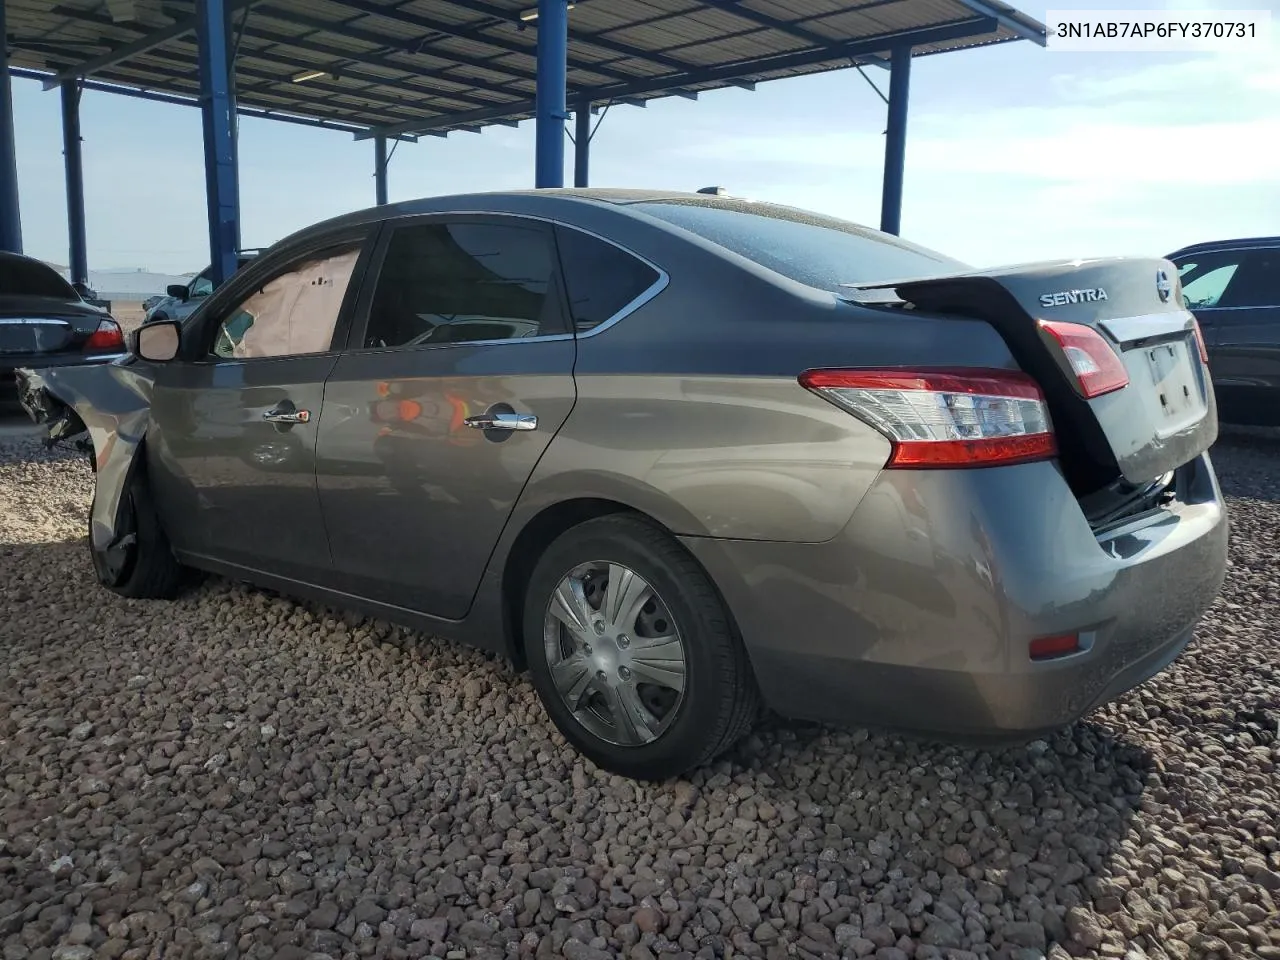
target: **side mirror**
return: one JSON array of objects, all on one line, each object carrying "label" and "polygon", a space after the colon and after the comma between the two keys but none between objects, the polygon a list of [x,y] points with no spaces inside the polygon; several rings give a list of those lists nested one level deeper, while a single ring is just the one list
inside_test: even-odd
[{"label": "side mirror", "polygon": [[130,348],[132,353],[141,359],[152,362],[165,362],[173,360],[178,355],[181,327],[178,320],[162,320],[146,324],[134,330],[130,336]]},{"label": "side mirror", "polygon": [[174,284],[167,286],[166,290],[168,296],[185,302],[189,297],[189,291],[187,285]]}]

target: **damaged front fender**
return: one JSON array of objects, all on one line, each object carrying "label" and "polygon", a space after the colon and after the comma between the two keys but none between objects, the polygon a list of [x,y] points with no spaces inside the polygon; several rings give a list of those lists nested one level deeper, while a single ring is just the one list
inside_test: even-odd
[{"label": "damaged front fender", "polygon": [[105,551],[115,546],[119,537],[117,529],[123,495],[136,464],[149,421],[154,379],[148,365],[133,362],[34,369],[25,367],[16,371],[20,403],[35,422],[46,426],[49,445],[88,435],[95,472],[95,494],[90,519],[91,542],[95,549]]}]

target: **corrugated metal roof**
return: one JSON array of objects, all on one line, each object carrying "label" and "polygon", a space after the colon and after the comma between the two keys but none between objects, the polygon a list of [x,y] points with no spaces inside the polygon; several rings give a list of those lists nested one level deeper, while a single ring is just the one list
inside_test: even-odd
[{"label": "corrugated metal roof", "polygon": [[[241,111],[336,126],[360,134],[443,133],[529,118],[534,112],[537,24],[520,19],[538,0],[228,0],[237,47],[236,92]],[[1026,38],[1044,40],[1044,25],[999,0],[577,0],[571,10],[568,82],[571,106],[588,96],[594,103],[633,102],[883,61],[892,48],[907,45],[919,56]],[[194,97],[198,92],[193,0],[6,0],[11,64],[26,76],[65,77],[80,74],[92,82],[159,99]],[[295,82],[305,71],[324,71],[326,76]]]}]

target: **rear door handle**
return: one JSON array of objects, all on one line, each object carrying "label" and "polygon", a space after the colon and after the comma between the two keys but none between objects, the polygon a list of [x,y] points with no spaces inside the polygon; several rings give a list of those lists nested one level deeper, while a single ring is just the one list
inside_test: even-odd
[{"label": "rear door handle", "polygon": [[463,421],[468,427],[484,430],[531,431],[536,429],[538,422],[535,414],[504,413],[487,413],[475,416],[468,417]]},{"label": "rear door handle", "polygon": [[310,411],[305,409],[295,409],[291,406],[280,405],[263,413],[262,418],[265,422],[287,424],[306,423],[310,422]]}]

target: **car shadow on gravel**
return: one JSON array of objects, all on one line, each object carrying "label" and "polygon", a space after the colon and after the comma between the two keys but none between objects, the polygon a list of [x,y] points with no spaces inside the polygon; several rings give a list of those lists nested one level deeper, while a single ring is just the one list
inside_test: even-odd
[{"label": "car shadow on gravel", "polygon": [[1220,426],[1219,439],[1211,450],[1211,456],[1223,491],[1227,496],[1280,503],[1280,428],[1243,427],[1225,424]]}]

